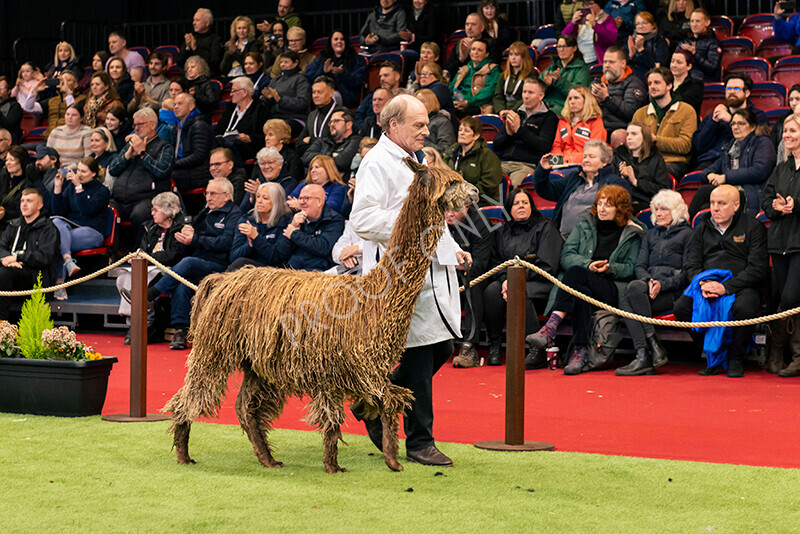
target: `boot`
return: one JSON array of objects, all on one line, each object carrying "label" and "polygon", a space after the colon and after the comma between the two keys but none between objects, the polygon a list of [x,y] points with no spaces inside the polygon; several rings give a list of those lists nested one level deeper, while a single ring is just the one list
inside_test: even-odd
[{"label": "boot", "polygon": [[765,369],[772,374],[776,374],[783,368],[785,348],[789,340],[790,335],[788,329],[790,318],[788,319],[780,319],[773,321],[770,327],[771,333],[769,347],[765,364]]},{"label": "boot", "polygon": [[587,350],[585,346],[577,346],[574,350],[572,355],[568,363],[564,368],[564,375],[576,375],[582,372],[587,360]]},{"label": "boot", "polygon": [[531,348],[527,354],[525,360],[525,370],[532,370],[544,368],[547,364],[545,351],[541,350],[542,349]]},{"label": "boot", "polygon": [[563,318],[554,313],[550,317],[545,325],[537,332],[526,337],[526,344],[531,347],[535,348],[542,349],[552,346],[555,339],[558,327]]},{"label": "boot", "polygon": [[635,359],[629,364],[615,370],[615,375],[620,376],[627,376],[654,375],[655,371],[653,362],[653,358],[649,354],[647,349],[637,349],[636,352]]},{"label": "boot", "polygon": [[744,377],[743,359],[743,355],[731,355],[729,352],[729,367],[726,375],[730,378],[739,378]]},{"label": "boot", "polygon": [[786,368],[779,371],[778,375],[782,377],[793,377],[800,376],[800,320],[797,315],[791,318],[792,322],[791,327],[793,328],[789,342],[793,360]]},{"label": "boot", "polygon": [[470,368],[478,366],[480,363],[477,351],[472,344],[468,342],[465,342],[461,345],[459,354],[453,359],[453,367],[460,368]]},{"label": "boot", "polygon": [[502,343],[500,338],[492,338],[490,341],[490,345],[489,352],[487,360],[487,365],[494,366],[498,366],[502,364],[502,354],[501,343]]},{"label": "boot", "polygon": [[646,339],[647,340],[652,357],[652,365],[655,369],[667,363],[668,363],[668,355],[666,350],[654,334]]}]

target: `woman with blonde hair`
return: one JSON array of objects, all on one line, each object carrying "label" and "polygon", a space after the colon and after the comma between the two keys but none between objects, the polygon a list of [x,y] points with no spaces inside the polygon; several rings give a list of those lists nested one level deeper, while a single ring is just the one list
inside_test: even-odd
[{"label": "woman with blonde hair", "polygon": [[425,140],[425,146],[431,146],[442,152],[455,142],[456,140],[450,114],[445,111],[441,110],[438,100],[433,92],[428,89],[423,89],[416,92],[415,95],[425,106],[428,113],[429,121],[428,125],[429,133]]},{"label": "woman with blonde hair", "polygon": [[520,41],[516,41],[509,46],[507,63],[500,75],[496,86],[493,101],[494,114],[506,109],[515,110],[522,104],[522,92],[524,80],[533,72],[534,67],[526,44]]},{"label": "woman with blonde hair", "polygon": [[[304,171],[304,167],[301,159],[291,144],[291,128],[283,119],[269,119],[264,123],[263,128],[265,143],[265,147],[274,147],[280,154],[283,158],[283,162],[280,175],[289,174],[294,180],[299,181],[303,179]],[[256,169],[253,170],[255,175]]]},{"label": "woman with blonde hair", "polygon": [[60,41],[55,48],[53,62],[47,65],[44,70],[46,80],[44,81],[49,88],[45,98],[51,98],[56,96],[56,88],[58,87],[61,74],[69,70],[77,80],[77,74],[82,70],[78,63],[76,54],[71,44],[65,41]]},{"label": "woman with blonde hair", "polygon": [[228,78],[234,78],[245,74],[244,67],[244,60],[247,53],[252,52],[261,53],[263,40],[256,39],[256,29],[254,23],[249,17],[243,16],[238,16],[231,22],[230,33],[230,39],[225,42],[225,52],[220,65],[220,71]]},{"label": "woman with blonde hair", "polygon": [[287,202],[292,209],[296,210],[300,209],[299,195],[303,187],[308,184],[315,184],[323,187],[326,197],[326,205],[335,211],[341,213],[345,195],[347,188],[342,179],[341,175],[337,169],[334,161],[330,156],[324,155],[317,155],[310,161],[308,175],[291,193]]},{"label": "woman with blonde hair", "polygon": [[580,165],[583,160],[583,150],[585,143],[591,139],[605,140],[607,135],[602,118],[602,112],[596,100],[588,88],[581,85],[576,85],[569,90],[566,104],[561,112],[562,117],[559,121],[551,155],[563,155],[564,163]]},{"label": "woman with blonde hair", "polygon": [[664,14],[663,10],[656,18],[661,21],[661,33],[668,42],[671,49],[674,50],[678,43],[687,37],[690,27],[690,16],[696,7],[701,7],[692,0],[670,0]]}]

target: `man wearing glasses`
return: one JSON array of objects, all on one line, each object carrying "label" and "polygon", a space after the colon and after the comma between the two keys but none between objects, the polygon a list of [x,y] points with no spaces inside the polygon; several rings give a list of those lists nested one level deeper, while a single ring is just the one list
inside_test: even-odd
[{"label": "man wearing glasses", "polygon": [[723,156],[722,145],[731,140],[733,136],[730,125],[732,114],[739,109],[749,109],[755,114],[759,125],[766,125],[768,121],[765,113],[756,107],[748,100],[754,85],[749,75],[745,73],[730,73],[725,78],[725,102],[716,106],[712,112],[703,118],[694,137],[694,149],[697,155],[697,170],[705,169],[714,161]]},{"label": "man wearing glasses", "polygon": [[112,191],[111,203],[119,212],[122,220],[131,222],[134,234],[134,243],[126,243],[130,247],[136,247],[141,241],[144,230],[143,224],[150,219],[151,200],[158,194],[169,190],[170,183],[169,178],[174,162],[174,147],[156,135],[157,119],[156,113],[150,108],[143,108],[133,115],[134,133],[125,145],[109,163],[108,172],[116,178]]},{"label": "man wearing glasses", "polygon": [[316,155],[326,155],[332,157],[337,169],[345,180],[349,179],[351,161],[357,152],[361,136],[353,133],[354,116],[348,108],[337,108],[332,115],[329,125],[330,137],[325,136],[317,138],[306,151],[302,158],[304,164],[307,168]]},{"label": "man wearing glasses", "polygon": [[227,148],[216,148],[211,151],[209,161],[209,170],[212,178],[217,179],[224,178],[230,181],[233,187],[232,200],[238,206],[244,197],[245,192],[244,187],[246,176],[244,169],[235,167],[233,152]]},{"label": "man wearing glasses", "polygon": [[292,242],[294,251],[287,262],[287,267],[300,270],[326,270],[334,265],[331,255],[333,247],[344,232],[344,218],[325,204],[325,191],[321,186],[314,184],[308,184],[302,189],[298,198],[300,202],[300,211],[294,215],[292,222],[285,229],[283,235]]},{"label": "man wearing glasses", "polygon": [[[176,240],[191,251],[191,255],[182,259],[172,269],[193,283],[199,284],[206,275],[224,271],[228,263],[228,259],[235,231],[242,214],[238,207],[232,202],[233,186],[227,178],[215,178],[209,181],[205,194],[207,205],[194,220],[191,224],[184,225],[181,231],[174,236]],[[194,292],[171,276],[165,276],[148,289],[148,308],[160,295],[171,296],[171,325],[175,330],[170,346],[170,350],[185,350],[187,345],[187,334],[190,321],[191,302]]]}]

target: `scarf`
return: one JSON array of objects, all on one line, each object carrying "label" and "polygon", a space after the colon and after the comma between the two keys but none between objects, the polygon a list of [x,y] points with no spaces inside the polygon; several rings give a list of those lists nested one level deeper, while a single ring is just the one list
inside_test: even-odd
[{"label": "scarf", "polygon": [[108,98],[108,91],[98,97],[93,94],[88,100],[84,108],[84,123],[92,128],[96,127],[96,118],[97,112]]}]

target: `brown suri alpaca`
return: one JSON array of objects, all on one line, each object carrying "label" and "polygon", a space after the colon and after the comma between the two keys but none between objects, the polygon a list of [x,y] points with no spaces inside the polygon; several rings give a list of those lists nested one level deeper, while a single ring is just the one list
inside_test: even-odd
[{"label": "brown suri alpaca", "polygon": [[406,157],[406,164],[416,173],[383,257],[375,268],[363,277],[269,268],[246,268],[230,273],[208,275],[199,286],[191,312],[192,349],[188,358],[185,384],[162,410],[171,413],[174,442],[179,463],[195,463],[189,456],[188,444],[191,422],[200,416],[215,416],[225,394],[229,377],[240,368],[245,373],[236,404],[236,412],[262,466],[282,467],[273,457],[266,436],[272,421],[281,414],[287,396],[308,394],[312,399],[305,420],[323,433],[325,472],[332,473],[345,471],[337,462],[340,427],[345,420],[344,400],[360,399],[379,410],[383,428],[383,449],[386,466],[395,471],[403,470],[398,461],[398,416],[413,398],[409,390],[392,384],[388,377],[404,351],[412,314],[444,226],[444,210],[457,210],[477,200],[477,189],[450,169],[427,168]]}]

